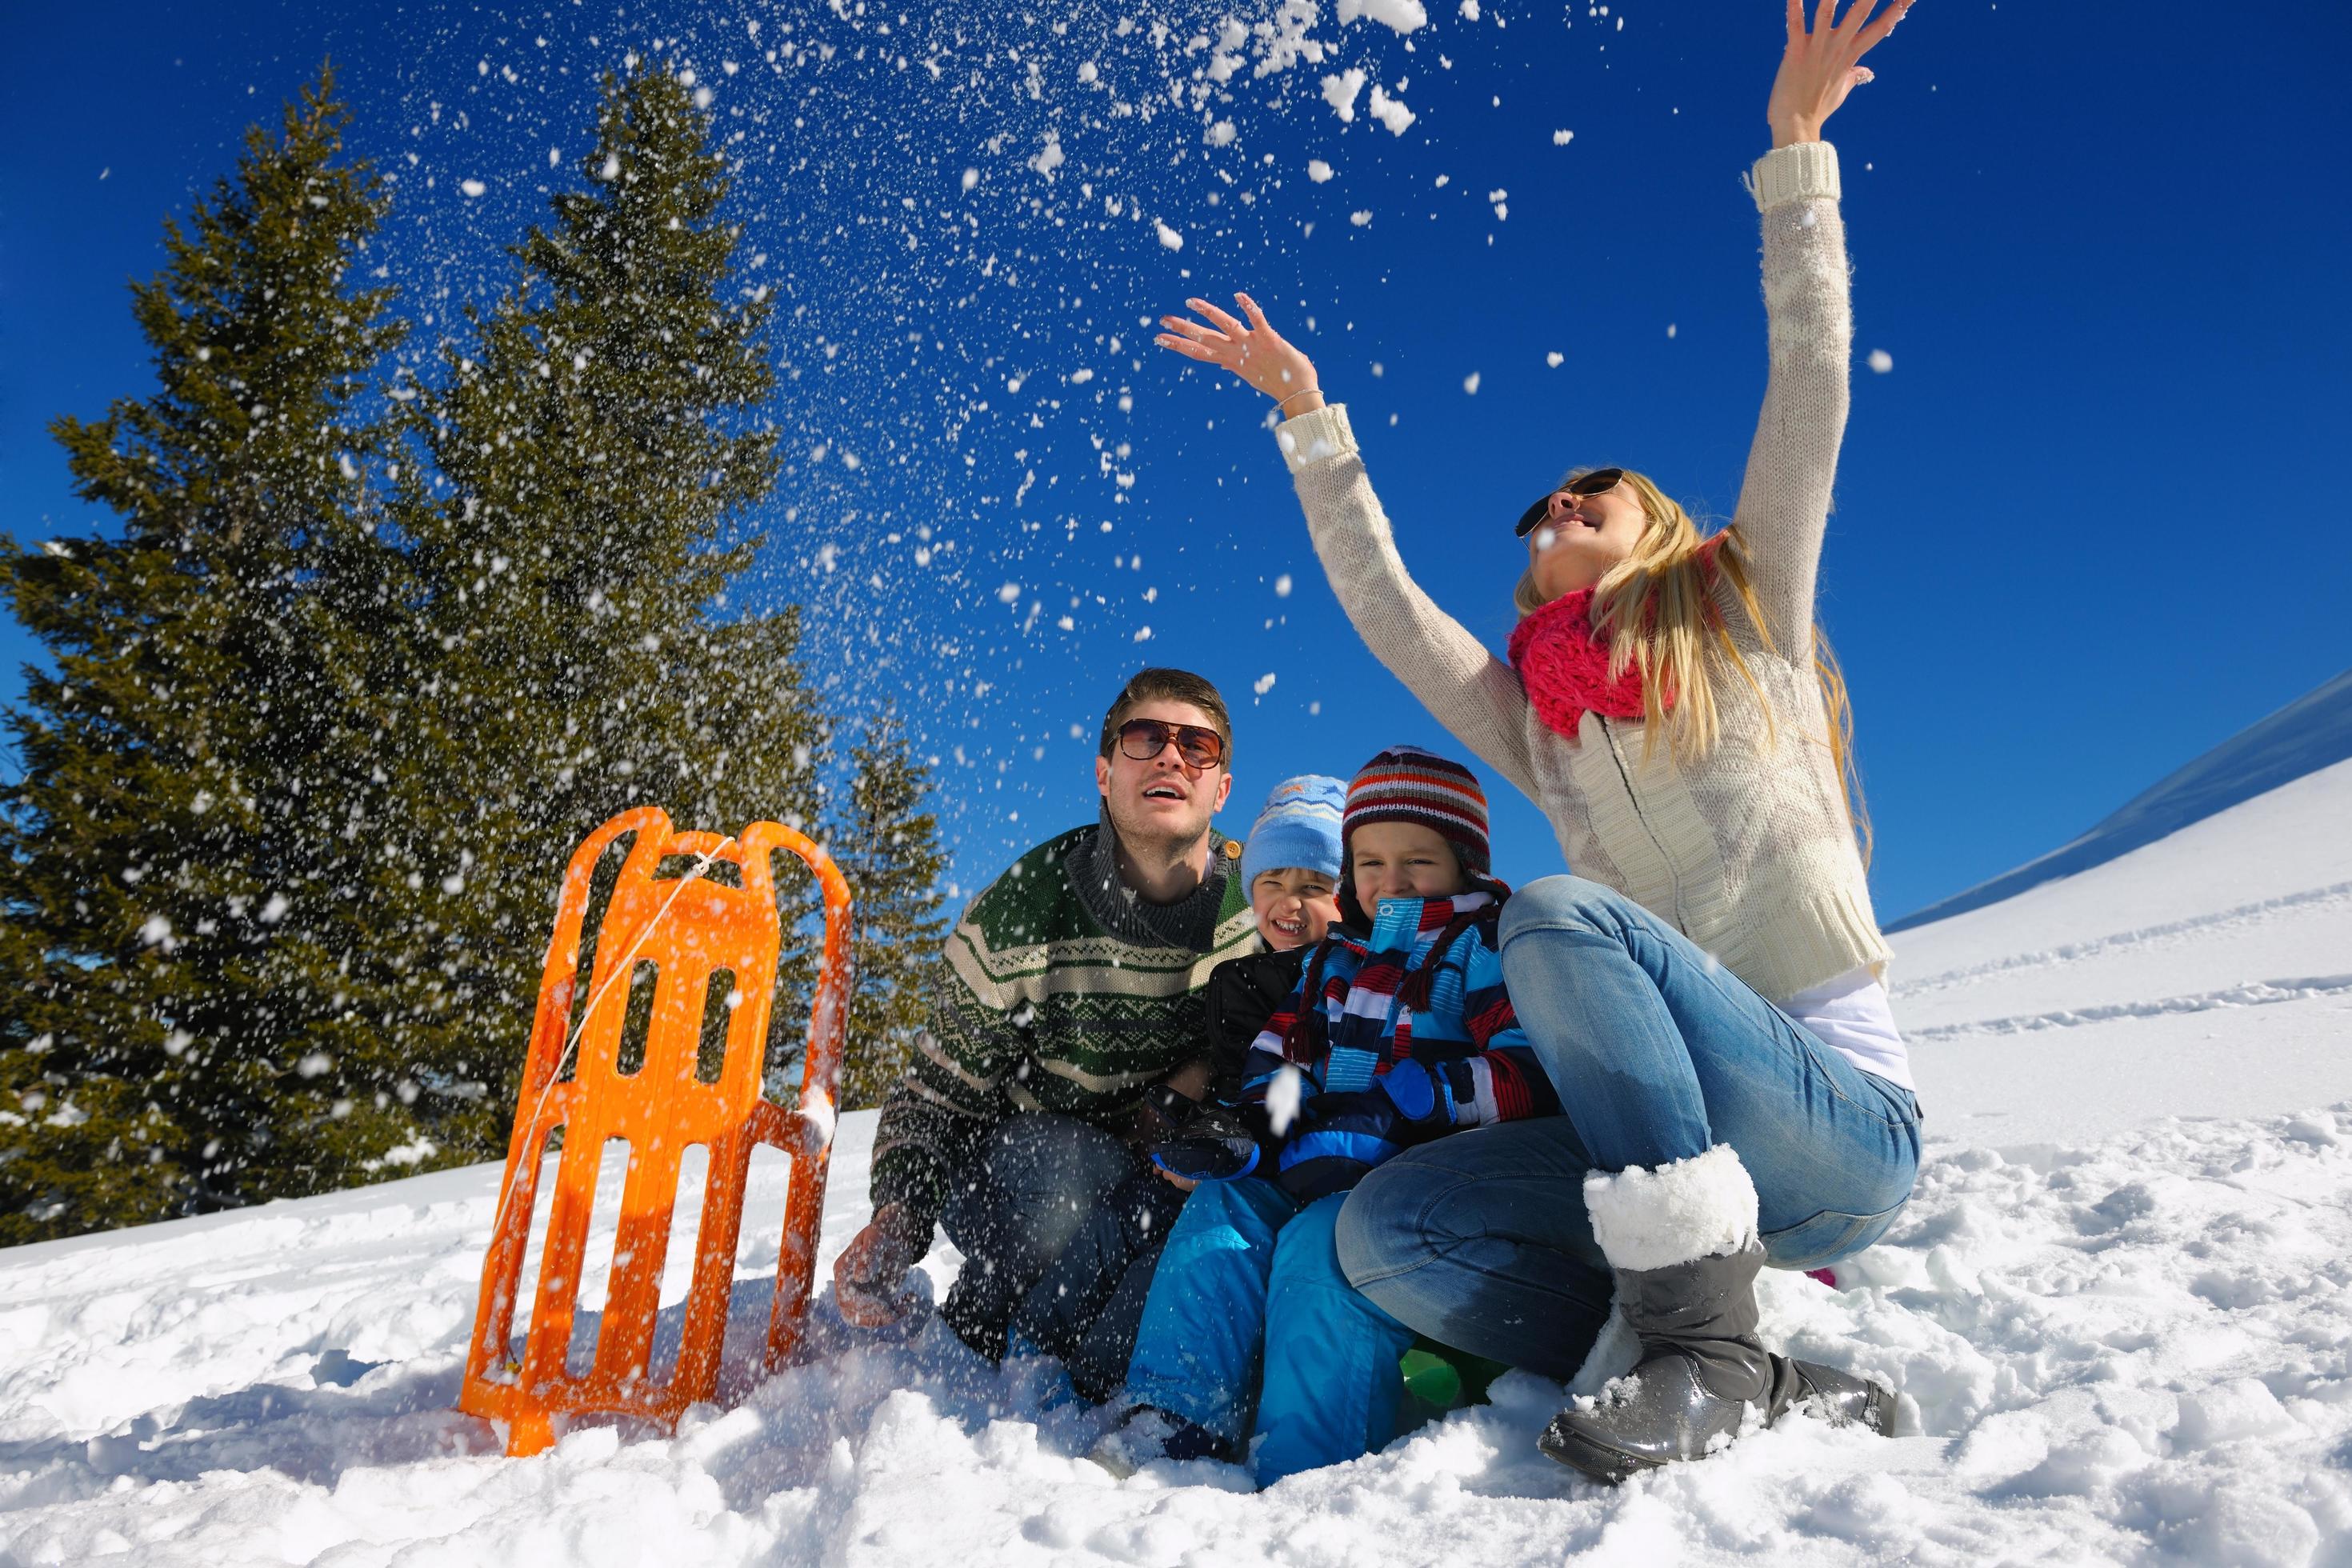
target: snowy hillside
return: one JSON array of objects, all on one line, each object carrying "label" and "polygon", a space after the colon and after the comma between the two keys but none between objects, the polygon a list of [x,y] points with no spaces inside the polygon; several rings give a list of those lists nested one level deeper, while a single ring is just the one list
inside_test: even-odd
[{"label": "snowy hillside", "polygon": [[[970,1567],[1002,1563],[1424,1564],[1603,1562],[2342,1563],[2352,1549],[2352,762],[2298,777],[2096,867],[1900,935],[1898,1009],[1916,1043],[1932,1150],[1916,1197],[1886,1240],[1840,1269],[1842,1289],[1768,1274],[1766,1332],[1798,1352],[1881,1374],[1906,1390],[1908,1436],[1891,1442],[1795,1420],[1712,1459],[1608,1491],[1578,1481],[1532,1448],[1559,1391],[1519,1373],[1496,1385],[1495,1405],[1431,1426],[1367,1459],[1252,1494],[1238,1471],[1203,1464],[1116,1482],[1081,1459],[1097,1416],[1042,1405],[1040,1367],[982,1368],[935,1324],[903,1344],[824,1336],[829,1357],[749,1388],[740,1408],[693,1414],[676,1437],[588,1426],[542,1457],[513,1462],[452,1405],[499,1173],[476,1167],[295,1204],[0,1253],[0,1563],[830,1563]],[[870,1114],[845,1119],[827,1213],[825,1262],[862,1220]],[[773,1272],[780,1192],[757,1186],[740,1274]],[[754,1344],[765,1302],[754,1283],[735,1328]],[[943,1247],[925,1267],[943,1285],[956,1259]]]},{"label": "snowy hillside", "polygon": [[1888,927],[1895,933],[1930,924],[2017,896],[2042,883],[2084,872],[2301,777],[2352,758],[2352,670],[2346,671],[2169,774],[2074,841],[2002,875],[1906,915]]},{"label": "snowy hillside", "polygon": [[[1590,1552],[1597,1562],[2087,1562],[2300,1563],[2352,1541],[2352,1481],[2339,1463],[2352,1413],[2352,1106],[2260,1121],[2173,1121],[2068,1154],[2046,1172],[1973,1148],[1941,1146],[1906,1218],[1833,1292],[1799,1276],[1767,1276],[1768,1332],[1899,1381],[1916,1403],[1916,1436],[1890,1442],[1801,1422],[1749,1438],[1720,1458],[1611,1492],[1578,1482],[1531,1447],[1559,1391],[1522,1374],[1498,1384],[1496,1405],[1424,1429],[1375,1457],[1250,1496],[1238,1472],[1203,1464],[1117,1483],[1078,1458],[1093,1430],[1084,1412],[1037,1410],[1038,1369],[984,1372],[935,1326],[910,1344],[861,1348],[758,1385],[739,1410],[692,1415],[676,1438],[586,1427],[535,1459],[505,1460],[479,1425],[451,1412],[496,1173],[477,1167],[291,1205],[0,1254],[0,1561],[321,1563],[1522,1563]],[[827,1256],[862,1216],[861,1169],[870,1115],[845,1121]],[[747,1247],[746,1273],[773,1268],[773,1240]]]},{"label": "snowy hillside", "polygon": [[1935,1135],[2008,1148],[2074,1143],[2167,1114],[2241,1116],[2282,1111],[2352,1094],[2352,760],[2306,774],[2079,874],[2041,882],[2003,901],[1895,933],[1895,995]]}]

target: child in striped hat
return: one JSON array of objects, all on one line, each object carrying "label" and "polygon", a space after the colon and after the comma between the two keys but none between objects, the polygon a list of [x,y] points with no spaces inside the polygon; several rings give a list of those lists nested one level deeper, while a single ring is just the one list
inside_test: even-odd
[{"label": "child in striped hat", "polygon": [[[1558,1112],[1558,1101],[1538,1068],[1504,990],[1494,931],[1507,887],[1491,875],[1484,792],[1468,768],[1413,746],[1381,751],[1349,784],[1342,820],[1341,921],[1312,952],[1297,989],[1255,1039],[1240,1100],[1221,1120],[1240,1135],[1164,1145],[1157,1155],[1163,1166],[1202,1180],[1171,1233],[1151,1287],[1125,1389],[1126,1419],[1090,1456],[1122,1475],[1159,1458],[1240,1457],[1257,1432],[1255,1463],[1260,1483],[1359,1456],[1391,1436],[1402,1391],[1398,1362],[1412,1333],[1348,1285],[1334,1251],[1333,1228],[1346,1193],[1365,1172],[1406,1146],[1486,1122]],[[1251,1374],[1262,1363],[1263,1383],[1252,1420]]]}]

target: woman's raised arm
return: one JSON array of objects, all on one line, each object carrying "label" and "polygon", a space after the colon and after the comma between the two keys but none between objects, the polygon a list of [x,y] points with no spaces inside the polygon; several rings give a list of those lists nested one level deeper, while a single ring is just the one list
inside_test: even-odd
[{"label": "woman's raised arm", "polygon": [[1197,298],[1187,302],[1202,320],[1166,316],[1157,343],[1202,363],[1223,366],[1276,401],[1287,418],[1276,430],[1318,554],[1336,595],[1366,645],[1446,729],[1531,799],[1538,795],[1526,745],[1526,697],[1515,673],[1413,583],[1398,554],[1388,519],[1369,480],[1342,405],[1325,405],[1317,374],[1307,356],[1282,337],[1247,294],[1237,294],[1246,322]]},{"label": "woman's raised arm", "polygon": [[1763,221],[1764,289],[1769,327],[1769,368],[1766,397],[1735,517],[1748,548],[1749,574],[1775,640],[1790,658],[1803,658],[1809,649],[1818,566],[1848,407],[1852,321],[1837,154],[1821,137],[1822,129],[1853,88],[1874,79],[1858,59],[1885,37],[1907,12],[1912,0],[1852,0],[1841,20],[1834,16],[1835,0],[1821,0],[1809,31],[1801,0],[1788,0],[1787,45],[1767,105],[1775,149],[1756,163],[1750,182]]}]

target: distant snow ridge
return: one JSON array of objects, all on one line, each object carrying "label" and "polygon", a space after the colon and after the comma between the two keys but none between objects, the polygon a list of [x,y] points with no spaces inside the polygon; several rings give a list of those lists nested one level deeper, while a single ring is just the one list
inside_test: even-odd
[{"label": "distant snow ridge", "polygon": [[1920,926],[2010,898],[2042,882],[2079,873],[2168,836],[2179,828],[2322,768],[2352,757],[2352,670],[2347,670],[2168,775],[2074,841],[2014,870],[1904,916],[1885,928],[1891,932]]}]

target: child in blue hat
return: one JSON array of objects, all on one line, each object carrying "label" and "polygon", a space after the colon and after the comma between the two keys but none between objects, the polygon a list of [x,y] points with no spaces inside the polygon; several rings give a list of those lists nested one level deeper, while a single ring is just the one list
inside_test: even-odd
[{"label": "child in blue hat", "polygon": [[[1206,985],[1207,1029],[1201,1054],[1202,1087],[1226,1101],[1241,1091],[1250,1045],[1298,984],[1305,959],[1338,920],[1342,817],[1347,784],[1333,776],[1308,774],[1284,780],[1270,793],[1243,846],[1242,870],[1264,949],[1219,963]],[[1011,1324],[1013,1349],[1059,1357],[1077,1394],[1095,1403],[1121,1387],[1160,1249],[1193,1183],[1149,1169],[1117,1189],[1097,1208],[1024,1299]],[[1149,1140],[1172,1135],[1198,1113],[1199,1102],[1164,1085],[1148,1103]]]}]

